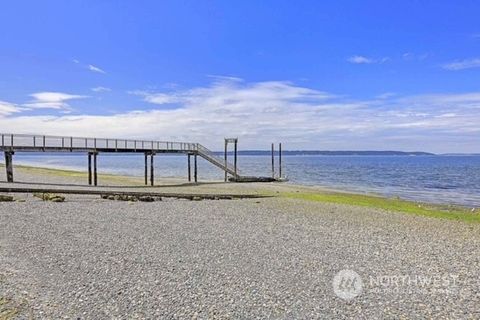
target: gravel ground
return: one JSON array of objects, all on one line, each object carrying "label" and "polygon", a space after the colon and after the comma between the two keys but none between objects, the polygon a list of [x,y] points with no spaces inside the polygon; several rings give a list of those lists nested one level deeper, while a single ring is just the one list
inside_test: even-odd
[{"label": "gravel ground", "polygon": [[[130,203],[100,199],[92,196],[68,196],[65,203],[43,202],[29,195],[18,195],[27,202],[0,203],[1,248],[0,289],[4,309],[17,309],[19,317],[100,319],[111,318],[304,318],[454,318],[480,318],[479,268],[480,264],[480,230],[478,226],[355,207],[284,199],[188,201],[172,200],[150,203]],[[355,270],[363,281],[363,292],[349,301],[336,296],[332,282],[336,273],[343,269]],[[414,277],[433,276],[456,278],[456,284],[402,285],[382,286],[372,280],[380,276]]]},{"label": "gravel ground", "polygon": [[[480,319],[480,226],[357,207],[280,198],[200,201],[171,200],[149,203],[133,203],[105,200],[95,196],[68,195],[65,203],[44,202],[28,194],[15,194],[26,202],[0,203],[0,319],[8,314],[21,318],[79,318],[83,319],[136,318],[277,318],[281,319],[302,318],[455,318]],[[274,184],[208,184],[197,186],[179,186],[179,182],[162,180],[165,184],[148,191],[182,192],[254,192],[295,190],[302,187]],[[15,171],[18,186],[35,186],[35,182],[67,183],[74,187],[84,188],[84,177],[62,177],[49,174],[25,172],[19,169]],[[354,284],[334,276],[345,268],[358,274]],[[120,182],[106,178],[101,180],[104,185]],[[334,278],[345,281],[334,284]],[[144,190],[141,185],[131,190]]]}]

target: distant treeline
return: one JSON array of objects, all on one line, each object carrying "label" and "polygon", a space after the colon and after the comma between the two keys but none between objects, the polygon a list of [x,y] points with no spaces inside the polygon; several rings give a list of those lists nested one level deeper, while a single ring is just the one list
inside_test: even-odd
[{"label": "distant treeline", "polygon": [[[381,156],[387,155],[410,156],[415,156],[436,155],[432,153],[422,152],[414,152],[392,151],[324,151],[316,150],[318,151],[306,150],[299,150],[297,151],[283,151],[282,154],[285,155],[296,155],[300,156],[305,155],[355,155],[374,156],[376,155]],[[241,151],[237,151],[239,155],[244,155],[261,156],[270,155],[272,151],[258,150],[245,150]],[[218,154],[224,154],[221,152],[215,152]],[[228,155],[233,154],[233,152],[229,152]],[[278,150],[276,150],[275,154],[278,154]]]}]

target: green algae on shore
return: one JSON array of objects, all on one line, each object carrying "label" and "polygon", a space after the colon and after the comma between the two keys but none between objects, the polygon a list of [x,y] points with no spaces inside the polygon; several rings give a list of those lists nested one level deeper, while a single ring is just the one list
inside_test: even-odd
[{"label": "green algae on shore", "polygon": [[479,223],[480,221],[480,211],[459,206],[430,204],[414,202],[396,198],[394,199],[369,195],[354,194],[335,192],[324,192],[320,193],[310,192],[285,192],[280,196],[311,201],[326,202],[340,204],[368,207],[403,213],[419,215],[429,217]]},{"label": "green algae on shore", "polygon": [[[448,205],[422,203],[404,200],[397,198],[389,198],[373,195],[368,195],[349,193],[331,190],[320,190],[302,186],[266,183],[253,183],[247,188],[251,190],[254,189],[256,193],[264,195],[300,199],[308,201],[324,202],[366,207],[402,213],[474,223],[480,222],[480,210],[458,206]],[[87,178],[87,173],[79,171],[18,165],[16,168],[20,169],[23,173],[41,175],[54,177],[77,178]],[[128,185],[135,187],[143,186],[142,180],[135,177],[130,177],[112,174],[102,174],[98,176],[106,183],[118,183]],[[219,184],[215,182],[213,183],[201,183],[203,192],[214,191],[218,191],[218,189],[233,189],[238,186],[235,184]],[[240,190],[245,191],[245,183]],[[0,163],[0,168],[4,165]],[[280,192],[276,187],[280,187]]]}]

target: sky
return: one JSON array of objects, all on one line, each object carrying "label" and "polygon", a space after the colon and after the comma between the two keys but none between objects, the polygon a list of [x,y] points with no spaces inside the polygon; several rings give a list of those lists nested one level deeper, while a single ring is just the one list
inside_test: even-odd
[{"label": "sky", "polygon": [[480,147],[480,1],[271,1],[167,1],[28,1],[3,1],[0,12],[0,132],[45,134],[94,137],[150,139],[199,142],[215,150],[222,149],[224,137],[239,137],[239,149],[268,149],[270,142],[282,142],[288,150],[388,150],[479,153]]}]

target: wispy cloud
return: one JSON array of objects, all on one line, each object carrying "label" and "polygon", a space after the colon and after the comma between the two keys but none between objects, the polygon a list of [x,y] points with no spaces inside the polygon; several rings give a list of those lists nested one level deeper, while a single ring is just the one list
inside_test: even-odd
[{"label": "wispy cloud", "polygon": [[180,101],[178,97],[176,97],[172,94],[160,93],[154,93],[146,91],[140,90],[135,90],[133,91],[128,91],[129,94],[135,95],[143,97],[143,100],[147,102],[161,105],[163,104],[167,104],[176,103]]},{"label": "wispy cloud", "polygon": [[91,87],[91,91],[99,93],[102,92],[110,92],[111,90],[111,89],[106,87],[100,86],[92,88]]},{"label": "wispy cloud", "polygon": [[76,64],[93,72],[104,74],[106,74],[106,72],[102,69],[101,68],[91,64],[86,65],[82,63],[77,59],[72,59],[71,61],[75,64]]},{"label": "wispy cloud", "polygon": [[382,63],[386,62],[390,60],[388,57],[384,57],[379,59],[376,59],[360,55],[355,55],[348,58],[347,61],[354,64],[367,64]]},{"label": "wispy cloud", "polygon": [[422,61],[428,58],[430,55],[431,54],[427,53],[418,54],[410,52],[406,52],[402,54],[402,59],[408,61],[416,60],[421,61]]},{"label": "wispy cloud", "polygon": [[58,109],[69,110],[70,106],[67,102],[71,100],[85,98],[88,96],[79,95],[75,95],[66,93],[58,92],[37,92],[39,93],[34,93],[30,95],[34,99],[22,106],[33,109],[45,109],[43,108],[52,109]]},{"label": "wispy cloud", "polygon": [[87,67],[90,71],[99,73],[106,74],[106,72],[102,69],[93,65],[89,64],[91,65],[88,65]]},{"label": "wispy cloud", "polygon": [[447,70],[456,71],[465,69],[476,68],[480,67],[480,58],[475,58],[473,59],[469,59],[457,61],[445,64],[442,67]]},{"label": "wispy cloud", "polygon": [[242,102],[250,100],[253,101],[260,101],[264,100],[270,103],[277,101],[290,101],[298,103],[306,101],[320,101],[335,97],[328,93],[297,86],[288,82],[274,81],[249,84],[242,83],[241,79],[227,77],[221,78],[217,77],[210,88],[196,88],[187,90],[164,93],[166,92],[157,93],[144,91],[131,91],[128,93],[142,96],[144,101],[160,105],[165,104],[170,104],[189,105],[200,100],[214,101],[220,105],[222,104],[229,105],[234,101]]},{"label": "wispy cloud", "polygon": [[[254,83],[226,79],[199,87],[155,92],[135,91],[130,92],[151,103],[154,109],[124,112],[111,115],[64,115],[40,116],[13,114],[0,118],[0,126],[4,131],[25,132],[36,132],[48,134],[82,135],[99,136],[150,138],[168,140],[198,141],[214,149],[221,147],[223,136],[239,136],[242,148],[265,148],[269,142],[282,140],[290,149],[377,149],[424,150],[438,152],[469,152],[480,149],[480,126],[480,92],[457,94],[429,94],[412,96],[388,95],[362,100],[357,100],[281,81],[258,82]],[[41,100],[56,100],[40,96]],[[173,107],[165,108],[165,104],[173,104]],[[64,101],[63,96],[55,101]]]},{"label": "wispy cloud", "polygon": [[4,101],[0,101],[0,117],[3,116],[12,115],[10,114],[17,113],[23,111],[23,108],[20,107],[12,103],[11,103]]},{"label": "wispy cloud", "polygon": [[356,64],[370,64],[375,62],[373,59],[365,57],[366,56],[354,55],[356,56],[349,57],[347,60],[348,62]]},{"label": "wispy cloud", "polygon": [[381,99],[382,100],[394,97],[395,95],[396,97],[396,93],[390,92],[386,92],[376,96],[377,99]]}]

